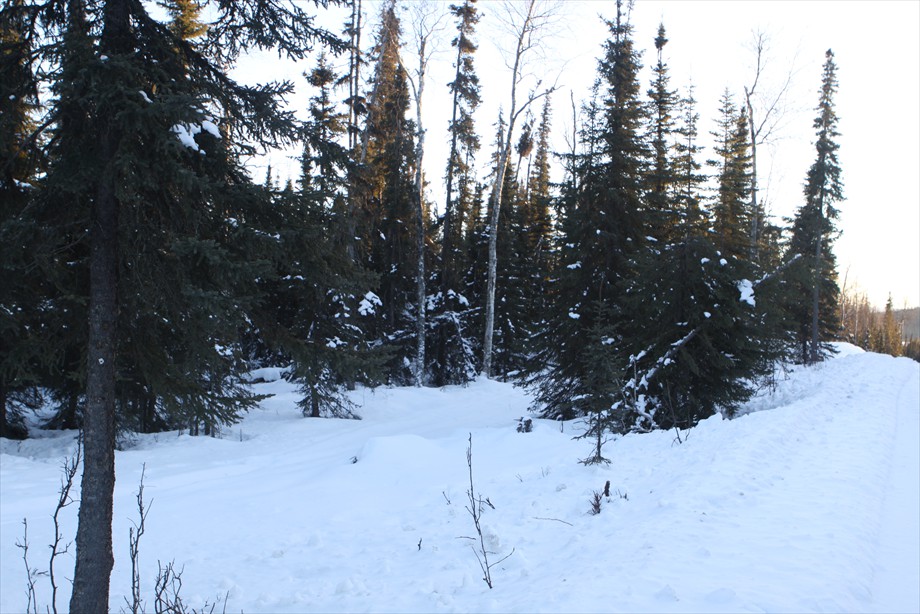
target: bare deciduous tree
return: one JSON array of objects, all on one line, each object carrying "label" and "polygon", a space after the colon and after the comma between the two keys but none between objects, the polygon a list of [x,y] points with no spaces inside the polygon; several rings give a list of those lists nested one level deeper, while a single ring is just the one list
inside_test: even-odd
[{"label": "bare deciduous tree", "polygon": [[[751,84],[744,86],[745,100],[749,126],[751,151],[751,179],[750,204],[752,216],[751,227],[751,243],[753,251],[752,257],[756,263],[759,259],[760,228],[763,223],[763,206],[759,201],[758,188],[757,145],[769,142],[780,126],[785,113],[786,95],[791,85],[794,74],[794,65],[790,67],[779,84],[768,91],[762,91],[761,82],[769,63],[769,36],[765,32],[758,30],[753,32],[752,50],[755,57],[754,74]],[[755,115],[755,109],[762,115]]]},{"label": "bare deciduous tree", "polygon": [[423,164],[425,149],[425,131],[423,123],[423,97],[428,66],[432,57],[438,50],[437,39],[432,36],[444,29],[443,22],[447,14],[442,3],[431,0],[423,0],[411,3],[408,7],[412,32],[412,53],[418,61],[416,67],[410,70],[400,54],[399,60],[407,75],[412,91],[416,115],[417,138],[416,143],[415,192],[416,200],[416,248],[417,252],[416,291],[417,316],[416,321],[416,349],[413,367],[413,377],[415,386],[422,386],[424,382],[425,366],[426,308],[425,233],[425,212]]},{"label": "bare deciduous tree", "polygon": [[541,35],[557,20],[562,4],[556,1],[534,0],[505,1],[499,18],[504,29],[512,36],[515,43],[514,50],[506,58],[506,64],[511,71],[511,81],[509,121],[501,140],[498,166],[491,192],[489,232],[487,289],[482,373],[491,377],[497,267],[497,246],[499,214],[502,202],[501,188],[512,147],[513,134],[516,121],[533,102],[551,93],[556,86],[542,87],[542,80],[538,80],[519,104],[518,89],[529,74],[526,68],[528,57],[541,48]]}]

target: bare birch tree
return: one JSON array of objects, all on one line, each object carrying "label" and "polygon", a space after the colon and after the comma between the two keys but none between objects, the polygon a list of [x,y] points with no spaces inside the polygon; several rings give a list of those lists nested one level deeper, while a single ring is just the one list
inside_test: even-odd
[{"label": "bare birch tree", "polygon": [[503,3],[500,19],[504,28],[512,35],[515,42],[514,50],[506,60],[506,65],[511,71],[510,107],[508,124],[502,137],[497,170],[492,188],[490,208],[488,256],[488,268],[482,374],[491,377],[493,344],[497,266],[497,247],[499,214],[502,203],[502,187],[511,149],[515,123],[533,102],[551,93],[556,86],[543,87],[540,79],[519,104],[517,90],[529,73],[525,70],[527,57],[540,49],[542,33],[553,24],[560,11],[561,3],[547,0],[510,0]]},{"label": "bare birch tree", "polygon": [[417,252],[416,291],[417,314],[416,323],[416,349],[412,371],[415,386],[422,386],[425,378],[426,314],[425,226],[424,185],[423,165],[425,149],[425,131],[423,123],[423,97],[428,66],[432,57],[438,50],[437,40],[432,36],[444,29],[443,22],[447,14],[442,3],[431,0],[413,1],[408,7],[412,32],[412,52],[418,64],[411,70],[407,67],[401,53],[400,61],[407,75],[412,91],[416,115],[417,138],[416,143],[415,192],[416,202],[416,248]]},{"label": "bare birch tree", "polygon": [[[745,104],[747,111],[751,150],[751,188],[750,193],[752,258],[755,263],[759,261],[760,230],[763,223],[763,207],[759,201],[758,184],[757,145],[768,142],[780,125],[785,112],[785,99],[794,75],[794,68],[790,68],[779,85],[768,92],[762,92],[759,88],[768,64],[769,38],[765,31],[753,31],[753,42],[752,49],[755,55],[754,76],[750,86],[744,86]],[[758,112],[762,112],[762,116],[755,115],[755,107]]]}]

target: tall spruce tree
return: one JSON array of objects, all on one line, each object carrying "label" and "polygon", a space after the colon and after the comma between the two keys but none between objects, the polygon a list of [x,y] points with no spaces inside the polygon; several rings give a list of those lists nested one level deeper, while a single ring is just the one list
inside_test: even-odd
[{"label": "tall spruce tree", "polygon": [[838,325],[838,312],[839,288],[837,284],[836,260],[832,250],[836,233],[834,221],[839,213],[834,205],[844,199],[842,173],[838,158],[838,121],[834,101],[838,85],[833,51],[827,50],[825,58],[816,116],[813,126],[816,131],[816,160],[808,170],[804,189],[805,203],[798,210],[793,222],[792,236],[788,252],[791,256],[800,255],[799,283],[794,304],[802,360],[807,363],[817,362],[830,350],[826,343],[836,336]]},{"label": "tall spruce tree", "polygon": [[[341,44],[313,24],[313,19],[298,8],[249,1],[216,5],[206,39],[195,45],[152,17],[143,5],[125,0],[71,0],[41,12],[50,46],[50,90],[54,96],[48,174],[34,202],[36,217],[59,243],[46,253],[70,252],[75,258],[60,264],[73,268],[81,279],[63,290],[85,297],[87,327],[81,364],[85,366],[84,465],[71,612],[107,612],[109,578],[113,562],[111,530],[116,411],[121,375],[153,389],[152,396],[185,418],[201,418],[201,409],[217,423],[231,419],[255,399],[233,376],[239,360],[236,336],[258,296],[257,278],[268,270],[261,255],[276,242],[264,229],[269,203],[261,186],[255,186],[238,161],[241,153],[296,137],[294,118],[280,109],[280,98],[292,88],[287,83],[250,87],[237,84],[223,72],[243,50],[254,47],[277,47],[292,58],[302,58],[312,43]],[[259,31],[247,26],[259,22]]]},{"label": "tall spruce tree", "polygon": [[717,185],[712,207],[714,242],[723,255],[733,258],[751,259],[751,227],[752,213],[750,209],[749,193],[751,188],[751,164],[746,112],[738,109],[730,92],[726,89],[721,98],[716,130],[711,133],[716,140],[714,152],[718,158],[708,161],[717,171],[716,179]]},{"label": "tall spruce tree", "polygon": [[650,104],[649,138],[651,153],[651,160],[646,179],[647,183],[646,194],[649,222],[648,233],[655,241],[664,245],[668,244],[678,236],[679,210],[675,205],[674,198],[676,180],[672,158],[672,143],[675,131],[675,115],[679,99],[675,90],[670,89],[670,77],[668,67],[664,60],[663,50],[668,41],[664,26],[660,23],[654,43],[657,53],[657,61],[653,69],[653,81],[648,93]]},{"label": "tall spruce tree", "polygon": [[30,332],[42,328],[42,304],[49,304],[52,288],[42,275],[29,274],[29,254],[34,245],[34,238],[26,240],[30,223],[27,204],[35,189],[42,163],[41,151],[35,138],[38,118],[38,82],[32,70],[38,12],[21,0],[13,0],[0,9],[0,278],[4,279],[0,287],[0,437],[23,438],[26,434],[22,419],[22,404],[35,396],[30,393],[51,364],[52,347],[40,347],[41,336]]},{"label": "tall spruce tree", "polygon": [[407,116],[410,99],[407,75],[399,59],[401,27],[395,8],[395,2],[386,2],[382,8],[381,21],[372,55],[375,63],[372,91],[368,97],[368,113],[362,141],[364,162],[361,174],[358,232],[364,267],[378,276],[380,285],[377,294],[382,302],[369,332],[376,341],[387,345],[392,352],[386,375],[391,383],[404,384],[413,381],[412,361],[416,354],[415,311],[417,260],[416,224],[415,143],[415,125]]},{"label": "tall spruce tree", "polygon": [[707,177],[701,172],[702,167],[698,157],[703,149],[698,140],[698,129],[699,115],[696,109],[696,102],[692,85],[686,95],[678,101],[679,117],[675,130],[676,134],[673,163],[674,167],[675,192],[674,197],[681,229],[681,234],[684,238],[705,236],[709,231],[709,220],[701,205],[702,200],[701,191]]},{"label": "tall spruce tree", "polygon": [[[597,96],[586,105],[586,120],[582,133],[584,152],[576,162],[578,190],[570,195],[571,202],[562,201],[562,246],[555,304],[545,333],[540,336],[536,363],[543,365],[530,369],[527,382],[536,389],[535,406],[542,416],[568,418],[600,411],[609,412],[619,398],[615,387],[595,384],[608,381],[608,377],[595,377],[594,369],[609,372],[610,365],[581,360],[587,348],[618,343],[615,329],[619,316],[619,287],[629,276],[633,256],[644,242],[643,182],[646,148],[641,137],[646,108],[639,96],[640,57],[634,47],[626,7],[618,1],[616,19],[607,22],[610,34],[598,67]],[[621,373],[624,364],[620,361],[612,372]]]},{"label": "tall spruce tree", "polygon": [[471,204],[476,185],[473,162],[481,144],[475,129],[474,114],[480,102],[480,88],[473,61],[477,47],[474,36],[480,17],[475,0],[465,0],[462,4],[449,6],[456,20],[457,34],[451,43],[456,49],[454,78],[448,85],[452,98],[451,120],[448,126],[450,141],[446,174],[446,197],[443,217],[441,221],[441,260],[439,270],[439,290],[432,301],[433,357],[431,369],[432,381],[435,385],[467,383],[475,374],[476,357],[474,351],[478,342],[471,334],[471,305],[464,293],[464,279],[469,270],[469,261],[464,248],[464,226],[469,225]]},{"label": "tall spruce tree", "polygon": [[551,278],[555,274],[557,253],[554,234],[554,203],[550,174],[551,98],[546,96],[537,129],[534,157],[525,188],[521,214],[522,231],[520,235],[519,259],[523,283],[522,320],[523,330],[519,336],[524,347],[518,348],[518,353],[526,357],[531,351],[531,340],[545,325],[548,310],[550,306]]},{"label": "tall spruce tree", "polygon": [[275,196],[277,248],[272,255],[274,274],[265,278],[261,284],[266,297],[257,309],[257,340],[268,345],[271,352],[293,361],[291,379],[299,384],[303,397],[300,403],[304,416],[357,417],[345,394],[345,388],[356,380],[372,383],[373,375],[364,340],[364,317],[371,305],[364,297],[374,281],[360,270],[348,253],[347,244],[343,239],[348,223],[345,201],[351,161],[347,147],[342,141],[347,131],[347,116],[336,109],[332,88],[338,79],[324,54],[320,54],[316,66],[305,75],[314,92],[309,107],[309,119],[304,126],[304,149],[301,159],[301,174],[296,188],[290,184]]}]

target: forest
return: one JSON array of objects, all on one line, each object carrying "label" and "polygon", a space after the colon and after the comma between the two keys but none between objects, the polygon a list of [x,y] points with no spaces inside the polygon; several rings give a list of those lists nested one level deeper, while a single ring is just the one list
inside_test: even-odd
[{"label": "forest", "polygon": [[[591,97],[581,103],[569,151],[552,151],[549,140],[560,99],[552,86],[520,88],[519,61],[531,54],[549,15],[549,3],[531,0],[508,4],[514,52],[507,99],[497,120],[476,115],[481,95],[477,56],[480,3],[460,0],[449,6],[449,35],[454,68],[444,202],[431,202],[426,192],[423,100],[430,29],[424,19],[403,19],[395,1],[383,3],[378,25],[368,32],[360,0],[290,3],[262,0],[165,0],[163,15],[139,0],[8,0],[0,18],[0,436],[25,438],[24,417],[41,405],[55,408],[47,428],[82,429],[86,464],[82,488],[103,494],[81,505],[72,610],[104,612],[95,581],[111,570],[111,540],[91,531],[111,524],[114,449],[122,433],[181,430],[208,436],[234,423],[261,399],[249,386],[258,367],[287,366],[305,417],[361,418],[344,393],[359,386],[442,387],[488,378],[514,382],[533,392],[533,415],[553,419],[586,418],[593,452],[584,463],[601,463],[607,434],[688,428],[718,413],[727,417],[775,376],[776,364],[821,362],[853,320],[864,324],[848,338],[869,348],[901,352],[885,322],[866,325],[839,286],[834,244],[844,176],[838,160],[837,65],[830,49],[814,82],[813,163],[802,170],[802,203],[791,219],[773,220],[760,199],[756,157],[764,120],[745,97],[724,91],[712,133],[716,146],[705,151],[694,92],[672,88],[664,24],[654,37],[655,57],[644,59],[636,46],[628,2],[612,3]],[[292,82],[244,85],[228,69],[256,49],[310,62],[308,119],[301,121],[284,103]],[[298,178],[281,185],[254,177],[244,162],[258,151],[292,145],[300,149]],[[320,26],[317,16],[328,3],[349,9],[350,18],[338,32]],[[651,83],[640,82],[643,60],[653,69]],[[560,165],[562,181],[551,181],[551,166]]]}]

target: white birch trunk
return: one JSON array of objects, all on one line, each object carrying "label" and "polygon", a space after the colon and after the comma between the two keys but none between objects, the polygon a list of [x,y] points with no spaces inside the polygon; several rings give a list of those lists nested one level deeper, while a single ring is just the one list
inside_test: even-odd
[{"label": "white birch trunk", "polygon": [[424,192],[423,169],[425,134],[422,121],[422,104],[427,61],[425,56],[426,38],[422,37],[420,41],[418,84],[415,100],[418,135],[417,143],[415,183],[417,203],[416,218],[416,238],[417,258],[416,285],[417,289],[416,352],[413,371],[414,383],[418,388],[423,385],[425,367],[426,315],[426,289],[424,215]]}]

